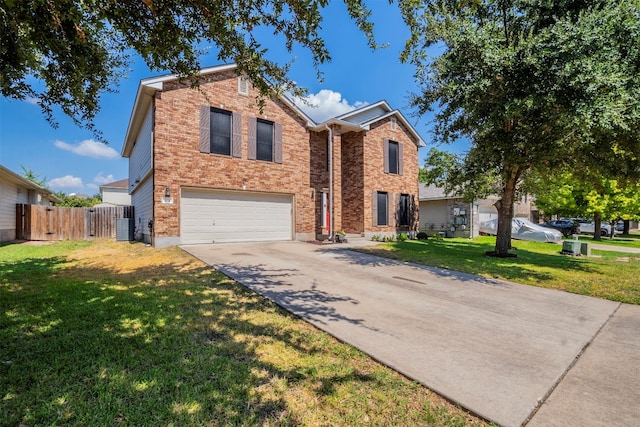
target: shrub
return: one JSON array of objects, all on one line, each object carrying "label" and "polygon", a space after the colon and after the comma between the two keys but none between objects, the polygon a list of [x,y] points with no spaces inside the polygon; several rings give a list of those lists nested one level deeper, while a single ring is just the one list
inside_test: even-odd
[{"label": "shrub", "polygon": [[420,240],[427,240],[428,238],[428,236],[426,232],[418,232],[416,236],[417,239]]},{"label": "shrub", "polygon": [[398,241],[406,241],[408,239],[408,235],[405,233],[401,233],[396,236],[396,237]]}]

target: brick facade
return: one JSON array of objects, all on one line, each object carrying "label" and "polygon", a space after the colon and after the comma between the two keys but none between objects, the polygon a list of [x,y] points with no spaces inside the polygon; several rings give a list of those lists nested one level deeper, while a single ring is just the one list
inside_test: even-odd
[{"label": "brick facade", "polygon": [[[418,148],[407,131],[400,123],[396,123],[394,130],[390,119],[385,119],[372,125],[370,131],[366,134],[363,153],[365,174],[364,175],[364,223],[365,235],[394,233],[398,231],[407,231],[416,230],[418,223]],[[397,174],[385,173],[383,155],[385,138],[397,142],[403,146],[403,168],[402,175]],[[385,226],[378,226],[373,223],[373,193],[379,191],[388,193],[390,210],[392,213],[389,225]],[[408,194],[414,200],[413,223],[410,227],[401,227],[397,225],[397,219],[394,214],[401,194]]]},{"label": "brick facade", "polygon": [[[294,205],[294,238],[304,240],[329,237],[329,227],[323,227],[323,193],[328,194],[330,184],[328,166],[328,136],[333,135],[333,230],[367,235],[397,232],[395,215],[388,226],[378,227],[372,223],[372,195],[375,190],[389,192],[391,212],[395,211],[399,194],[408,194],[415,197],[417,207],[418,183],[418,141],[415,134],[387,117],[365,127],[337,122],[314,126],[304,115],[282,99],[266,99],[262,110],[256,104],[256,94],[251,86],[248,95],[239,94],[237,76],[234,69],[225,69],[202,76],[198,89],[192,89],[188,83],[170,79],[162,80],[161,89],[153,89],[153,198],[154,240],[180,244],[180,198],[182,189],[188,188],[275,193],[292,195]],[[209,106],[241,115],[241,130],[242,144],[239,156],[211,154],[200,150],[200,106]],[[282,163],[248,159],[249,120],[254,117],[282,125]],[[403,175],[385,173],[383,163],[383,142],[386,137],[403,145]],[[123,153],[127,158],[135,143],[129,132]],[[161,203],[168,188],[173,203]]]},{"label": "brick facade", "polygon": [[[311,154],[309,133],[300,117],[281,101],[267,100],[262,113],[255,104],[255,93],[250,92],[248,97],[239,95],[237,77],[233,71],[211,74],[206,80],[200,82],[200,90],[192,90],[187,84],[169,83],[155,96],[154,173],[154,200],[161,200],[168,185],[174,200],[173,204],[154,204],[155,237],[169,237],[180,236],[180,201],[179,192],[182,187],[193,187],[293,194],[295,206],[295,234],[314,235],[315,220],[314,205],[309,202],[312,196],[310,165]],[[242,154],[240,158],[199,152],[199,105],[206,105],[242,114]],[[282,164],[248,159],[248,117],[256,117],[282,124],[283,128]]]}]

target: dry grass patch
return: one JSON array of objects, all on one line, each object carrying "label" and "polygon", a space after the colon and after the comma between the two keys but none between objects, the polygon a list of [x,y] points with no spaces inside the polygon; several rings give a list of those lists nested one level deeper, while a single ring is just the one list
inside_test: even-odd
[{"label": "dry grass patch", "polygon": [[98,241],[94,242],[65,242],[43,246],[11,245],[0,248],[0,425],[133,425],[138,426],[183,425],[437,425],[461,426],[485,424],[442,398],[295,317],[176,248],[156,249],[140,244]]}]

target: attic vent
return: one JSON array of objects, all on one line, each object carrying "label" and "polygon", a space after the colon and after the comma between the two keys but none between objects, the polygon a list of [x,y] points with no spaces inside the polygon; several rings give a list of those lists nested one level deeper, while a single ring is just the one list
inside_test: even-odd
[{"label": "attic vent", "polygon": [[394,117],[392,117],[391,120],[391,130],[393,130],[395,131],[397,127],[397,119]]},{"label": "attic vent", "polygon": [[247,77],[245,76],[239,76],[238,79],[238,94],[248,96],[249,94],[249,81]]}]

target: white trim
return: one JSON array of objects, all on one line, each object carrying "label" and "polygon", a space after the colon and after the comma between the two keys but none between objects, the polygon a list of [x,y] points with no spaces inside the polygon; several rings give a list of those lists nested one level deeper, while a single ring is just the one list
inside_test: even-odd
[{"label": "white trim", "polygon": [[419,148],[427,145],[418,133],[399,110],[392,110],[385,114],[377,117],[369,121],[361,124],[370,128],[370,125],[380,120],[384,119],[388,117],[396,117],[409,131],[416,140],[415,143]]},{"label": "white trim", "polygon": [[349,117],[360,114],[368,110],[373,109],[380,107],[388,111],[392,111],[392,109],[388,103],[384,99],[375,103],[364,106],[358,109],[353,110],[343,114],[336,117],[336,119],[344,120]]}]

